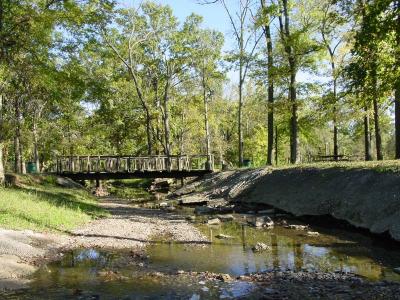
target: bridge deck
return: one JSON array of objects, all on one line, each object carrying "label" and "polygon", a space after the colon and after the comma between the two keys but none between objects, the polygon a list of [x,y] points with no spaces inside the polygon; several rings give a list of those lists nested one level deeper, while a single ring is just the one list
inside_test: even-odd
[{"label": "bridge deck", "polygon": [[214,159],[212,155],[195,155],[191,156],[185,155],[180,156],[150,156],[144,157],[122,156],[65,156],[57,158],[57,174],[76,180],[94,180],[141,178],[172,178],[195,177],[204,175],[213,171]]}]

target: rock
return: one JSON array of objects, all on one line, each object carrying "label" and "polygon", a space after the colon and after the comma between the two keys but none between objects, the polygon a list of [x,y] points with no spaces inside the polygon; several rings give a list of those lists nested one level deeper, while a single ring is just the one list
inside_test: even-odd
[{"label": "rock", "polygon": [[257,212],[260,214],[275,214],[276,210],[274,209],[266,209],[268,210],[263,210]]},{"label": "rock", "polygon": [[265,217],[254,217],[247,222],[256,227],[266,227],[270,228],[274,226],[274,223],[272,219],[267,216],[263,216]]},{"label": "rock", "polygon": [[233,215],[229,214],[227,215],[217,215],[217,219],[218,217],[222,222],[226,222],[233,221],[235,219]]},{"label": "rock", "polygon": [[254,246],[253,245],[252,250],[255,252],[260,252],[268,250],[271,250],[271,247],[269,245],[259,242]]},{"label": "rock", "polygon": [[217,236],[216,234],[216,238],[223,239],[234,239],[235,237],[227,235],[222,234],[218,234]]},{"label": "rock", "polygon": [[185,274],[185,271],[181,270],[178,270],[177,273],[179,275]]},{"label": "rock", "polygon": [[96,274],[99,276],[103,278],[104,280],[109,281],[123,280],[127,280],[128,278],[122,275],[118,272],[109,270],[103,270],[105,271],[100,271]]},{"label": "rock", "polygon": [[168,206],[163,209],[169,212],[172,212],[176,210],[176,207],[172,206]]},{"label": "rock", "polygon": [[213,218],[215,219],[211,219],[207,221],[207,224],[210,225],[219,225],[221,222],[221,220],[217,218]]},{"label": "rock", "polygon": [[95,189],[94,194],[97,197],[104,197],[109,196],[109,191],[108,193],[107,189],[101,186]]},{"label": "rock", "polygon": [[318,236],[321,235],[317,232],[308,231],[307,234],[309,236]]},{"label": "rock", "polygon": [[308,226],[306,225],[289,225],[285,226],[285,228],[299,230],[307,230],[308,228]]},{"label": "rock", "polygon": [[228,274],[219,274],[217,277],[217,279],[222,281],[225,282],[231,282],[233,280],[231,276]]},{"label": "rock", "polygon": [[207,201],[207,206],[215,208],[218,207],[222,207],[228,205],[229,202],[227,200],[223,199],[212,199]]},{"label": "rock", "polygon": [[394,268],[393,271],[398,274],[400,274],[400,267],[396,267],[398,268]]},{"label": "rock", "polygon": [[181,205],[196,204],[207,204],[208,200],[206,198],[194,195],[190,195],[192,196],[188,196],[182,197],[179,201],[179,202]]},{"label": "rock", "polygon": [[56,177],[56,184],[60,186],[68,188],[72,188],[83,189],[84,187],[78,183],[74,181],[71,179],[64,177]]},{"label": "rock", "polygon": [[186,220],[193,222],[197,221],[196,220],[196,216],[189,216],[185,218],[187,219]]},{"label": "rock", "polygon": [[168,203],[166,202],[163,202],[159,203],[159,205],[161,208],[169,206],[168,205]]},{"label": "rock", "polygon": [[197,206],[195,209],[195,213],[198,214],[209,214],[215,211],[213,208],[206,206]]},{"label": "rock", "polygon": [[169,179],[157,178],[152,182],[152,184],[149,189],[151,190],[149,191],[153,191],[167,189],[174,183],[173,179]]}]

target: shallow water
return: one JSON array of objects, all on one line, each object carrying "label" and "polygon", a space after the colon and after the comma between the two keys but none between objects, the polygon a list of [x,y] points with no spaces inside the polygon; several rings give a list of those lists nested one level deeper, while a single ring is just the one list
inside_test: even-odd
[{"label": "shallow water", "polygon": [[[249,283],[225,283],[217,281],[202,281],[198,277],[175,275],[178,270],[204,272],[226,273],[236,276],[248,273],[278,269],[283,270],[311,270],[331,272],[337,271],[352,272],[373,280],[383,280],[400,281],[400,275],[393,272],[393,268],[400,266],[400,252],[398,247],[376,244],[376,240],[360,233],[331,230],[315,227],[309,230],[321,232],[318,237],[308,237],[305,231],[298,231],[277,226],[273,229],[258,229],[244,225],[246,219],[238,214],[237,221],[225,223],[217,226],[208,226],[200,222],[196,225],[212,241],[211,245],[194,245],[171,243],[152,243],[146,250],[149,257],[140,259],[125,251],[105,251],[93,249],[81,249],[66,253],[61,261],[49,264],[40,269],[34,276],[30,289],[9,295],[8,298],[28,299],[39,298],[64,299],[68,297],[83,299],[124,299],[182,298],[205,299],[232,297],[253,293],[254,285]],[[271,246],[271,250],[257,253],[251,249],[258,241]],[[219,239],[215,237],[219,234],[229,235],[233,239]],[[161,276],[154,272],[160,272],[168,275]]]},{"label": "shallow water", "polygon": [[[280,269],[298,271],[302,270],[332,272],[338,271],[355,273],[371,280],[383,280],[400,281],[400,275],[394,272],[393,268],[400,266],[400,252],[398,247],[394,249],[374,245],[374,239],[358,233],[351,233],[335,230],[330,230],[326,233],[322,233],[323,228],[311,228],[320,232],[319,237],[308,237],[305,231],[299,231],[278,226],[273,229],[259,229],[243,225],[238,222],[229,222],[218,226],[198,225],[201,230],[212,242],[212,246],[200,247],[192,247],[185,245],[152,245],[147,249],[152,262],[160,268],[167,268],[201,271],[209,271],[219,273],[227,273],[238,276],[249,273]],[[270,251],[255,252],[251,249],[259,241],[272,247]],[[233,237],[233,239],[219,239],[215,237],[219,234],[225,234]]]}]

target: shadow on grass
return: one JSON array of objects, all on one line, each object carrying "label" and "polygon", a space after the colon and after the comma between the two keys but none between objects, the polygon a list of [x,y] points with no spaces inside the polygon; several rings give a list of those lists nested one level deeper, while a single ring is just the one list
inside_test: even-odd
[{"label": "shadow on grass", "polygon": [[89,215],[93,217],[98,217],[105,216],[106,212],[96,204],[88,203],[82,201],[78,199],[77,195],[75,195],[63,192],[51,191],[44,191],[32,188],[21,187],[17,189],[27,193],[32,193],[38,196],[42,200],[40,201],[45,201],[52,205],[59,207],[65,207],[73,210],[77,210]]}]

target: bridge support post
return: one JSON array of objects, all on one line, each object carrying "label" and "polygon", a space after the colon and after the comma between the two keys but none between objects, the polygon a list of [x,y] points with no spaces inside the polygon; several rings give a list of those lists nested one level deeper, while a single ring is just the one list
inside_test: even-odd
[{"label": "bridge support post", "polygon": [[96,179],[96,188],[101,188],[102,184],[101,186],[101,180],[100,179]]}]

